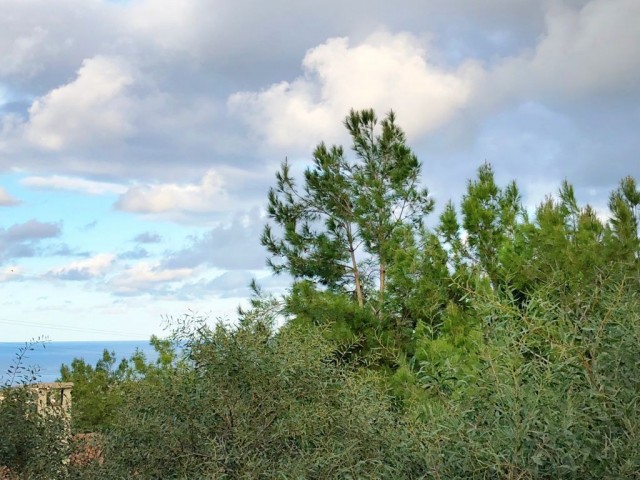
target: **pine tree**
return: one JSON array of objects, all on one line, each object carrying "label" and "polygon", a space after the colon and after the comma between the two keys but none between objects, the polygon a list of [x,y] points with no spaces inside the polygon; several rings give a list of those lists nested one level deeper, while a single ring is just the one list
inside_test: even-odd
[{"label": "pine tree", "polygon": [[352,140],[353,159],[348,158],[342,146],[327,147],[323,142],[314,150],[312,166],[305,171],[303,187],[299,188],[291,174],[290,165],[285,161],[276,176],[277,185],[269,191],[268,215],[278,228],[276,232],[270,224],[265,227],[262,242],[270,253],[269,265],[276,273],[287,272],[297,279],[308,279],[335,292],[353,292],[360,308],[369,302],[376,313],[380,314],[385,298],[387,272],[399,243],[408,230],[417,234],[425,217],[434,207],[427,190],[420,187],[420,161],[406,144],[405,134],[397,124],[395,115],[392,111],[379,124],[373,110],[352,111],[344,122]]}]

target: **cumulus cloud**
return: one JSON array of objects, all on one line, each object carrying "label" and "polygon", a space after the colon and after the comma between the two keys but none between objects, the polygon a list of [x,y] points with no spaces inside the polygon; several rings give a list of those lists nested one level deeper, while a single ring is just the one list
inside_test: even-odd
[{"label": "cumulus cloud", "polygon": [[546,31],[533,50],[503,60],[490,74],[484,87],[490,91],[490,95],[509,98],[537,97],[544,101],[573,101],[587,97],[628,95],[632,91],[637,93],[637,87],[640,82],[640,57],[637,53],[637,47],[640,43],[640,3],[634,0],[594,0],[582,6],[573,7],[561,2],[551,2],[545,18]]},{"label": "cumulus cloud", "polygon": [[415,136],[432,131],[450,120],[467,104],[473,93],[473,87],[483,70],[473,61],[465,62],[454,70],[443,67],[432,61],[427,47],[416,36],[406,33],[394,34],[379,32],[356,44],[347,38],[333,38],[307,52],[302,63],[304,74],[290,82],[280,82],[260,92],[239,92],[229,97],[228,105],[231,112],[242,119],[269,144],[278,147],[295,147],[308,148],[322,139],[331,140],[339,138],[341,131],[341,121],[350,109],[373,108],[380,112],[395,110],[403,120],[403,125],[408,134]]},{"label": "cumulus cloud", "polygon": [[[413,142],[453,124],[461,124],[470,145],[478,132],[473,128],[498,111],[533,96],[542,101],[588,99],[591,91],[618,97],[635,91],[638,56],[633,53],[637,43],[636,0],[583,0],[540,2],[491,0],[470,6],[461,0],[446,2],[409,0],[402,10],[382,2],[345,4],[332,0],[322,5],[296,4],[279,0],[264,5],[249,1],[231,4],[213,3],[201,0],[114,2],[53,1],[36,0],[32,2],[11,1],[5,6],[8,14],[0,18],[0,54],[6,61],[0,68],[0,79],[8,107],[0,106],[0,146],[2,167],[10,169],[18,165],[36,174],[52,173],[120,179],[127,183],[172,182],[181,187],[207,168],[235,165],[243,169],[265,161],[266,155],[248,142],[242,124],[272,147],[308,151],[321,140],[342,141],[342,121],[349,108],[375,107],[380,116],[393,107]],[[305,24],[305,29],[289,28],[290,17]],[[265,23],[265,13],[286,11],[294,16],[273,14]],[[464,124],[473,115],[473,126]]]},{"label": "cumulus cloud", "polygon": [[599,97],[603,99],[637,97],[640,80],[640,57],[636,52],[640,39],[640,3],[634,0],[593,0],[589,2],[551,2],[544,13],[543,32],[532,46],[485,63],[467,58],[452,68],[442,64],[442,52],[413,34],[378,32],[358,42],[350,38],[332,38],[308,51],[302,61],[303,74],[297,78],[276,83],[262,90],[238,92],[228,98],[229,113],[245,122],[253,132],[267,144],[280,149],[300,148],[307,151],[321,140],[337,141],[343,131],[341,121],[350,108],[374,108],[380,114],[394,108],[409,136],[416,139],[433,132],[439,127],[463,120],[470,114],[478,124],[489,116],[520,102],[535,100],[552,106]]},{"label": "cumulus cloud", "polygon": [[89,180],[77,177],[73,177],[57,175],[47,177],[39,176],[30,176],[21,180],[21,184],[28,187],[42,189],[63,190],[74,191],[93,195],[116,194],[122,194],[128,189],[125,186],[113,183]]},{"label": "cumulus cloud", "polygon": [[21,203],[17,200],[12,196],[2,187],[0,187],[0,206],[14,206]]},{"label": "cumulus cloud", "polygon": [[69,83],[53,90],[34,101],[29,109],[29,119],[26,128],[26,137],[33,144],[46,150],[60,151],[64,149],[119,141],[132,134],[134,129],[126,113],[130,107],[130,100],[127,96],[127,89],[135,82],[132,70],[125,60],[117,57],[96,56],[83,61],[82,67],[78,70],[76,79]]},{"label": "cumulus cloud", "polygon": [[102,253],[83,260],[75,261],[61,267],[52,269],[45,274],[45,277],[73,281],[82,281],[87,280],[104,275],[112,265],[116,255],[109,253]]},{"label": "cumulus cloud", "polygon": [[230,206],[229,196],[223,178],[216,170],[210,169],[204,176],[199,184],[165,184],[131,187],[120,197],[116,204],[117,209],[130,212],[146,214],[187,213],[198,213],[217,212],[227,210]]}]

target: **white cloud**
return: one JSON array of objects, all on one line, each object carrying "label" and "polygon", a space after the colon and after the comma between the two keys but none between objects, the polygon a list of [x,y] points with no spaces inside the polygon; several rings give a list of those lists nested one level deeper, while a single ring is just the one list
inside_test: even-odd
[{"label": "white cloud", "polygon": [[55,89],[34,101],[29,110],[29,119],[26,129],[26,137],[32,144],[47,150],[59,151],[75,147],[107,143],[120,140],[133,133],[134,129],[127,114],[131,100],[126,96],[127,90],[134,82],[133,73],[125,61],[116,57],[97,56],[85,60],[77,73],[77,78],[71,82]]},{"label": "white cloud", "polygon": [[594,0],[590,2],[550,2],[545,13],[545,30],[531,49],[523,49],[513,56],[492,59],[488,66],[468,58],[453,70],[439,63],[442,53],[424,45],[417,36],[407,33],[394,34],[379,32],[358,43],[348,38],[332,38],[308,51],[302,62],[303,75],[292,80],[275,83],[263,90],[238,92],[228,98],[230,113],[243,120],[266,144],[278,148],[300,148],[307,151],[321,140],[332,142],[340,140],[343,129],[340,123],[350,108],[373,108],[381,115],[393,107],[409,136],[415,138],[431,132],[441,126],[462,119],[456,113],[479,115],[477,121],[516,102],[536,100],[555,106],[568,101],[636,95],[640,81],[640,56],[636,53],[640,40],[640,3],[636,0]]},{"label": "white cloud", "polygon": [[221,175],[211,168],[204,176],[199,184],[165,184],[145,186],[135,186],[130,188],[121,196],[116,205],[118,209],[126,211],[147,214],[160,214],[169,212],[202,213],[228,210],[231,205],[228,194],[225,188],[225,183]]},{"label": "white cloud", "polygon": [[127,187],[118,184],[88,180],[76,177],[63,176],[59,175],[48,176],[50,177],[35,176],[27,177],[21,180],[21,184],[28,187],[47,189],[76,191],[93,195],[116,194],[121,194],[127,191]]},{"label": "white cloud", "polygon": [[128,295],[148,293],[158,289],[162,290],[163,285],[182,280],[192,275],[195,269],[189,268],[163,268],[156,264],[145,262],[140,262],[123,271],[109,280],[109,285],[115,293],[122,295]]},{"label": "white cloud", "polygon": [[302,63],[304,74],[293,81],[275,84],[261,92],[239,92],[229,98],[228,105],[231,112],[242,119],[265,139],[268,144],[278,147],[298,147],[307,148],[321,140],[336,140],[342,130],[341,121],[351,108],[359,109],[372,107],[382,114],[392,109],[397,112],[408,135],[419,135],[434,130],[448,121],[467,104],[473,93],[473,87],[483,70],[474,62],[466,62],[454,70],[449,70],[432,62],[429,52],[418,38],[408,33],[394,35],[378,31],[359,44],[353,46],[348,38],[333,38],[307,52]]},{"label": "white cloud", "polygon": [[2,187],[0,187],[0,206],[12,206],[16,205],[20,202],[13,197]]},{"label": "white cloud", "polygon": [[72,262],[66,265],[51,270],[44,275],[47,277],[56,278],[64,280],[86,280],[103,275],[112,265],[116,255],[109,253],[102,253],[86,259]]}]

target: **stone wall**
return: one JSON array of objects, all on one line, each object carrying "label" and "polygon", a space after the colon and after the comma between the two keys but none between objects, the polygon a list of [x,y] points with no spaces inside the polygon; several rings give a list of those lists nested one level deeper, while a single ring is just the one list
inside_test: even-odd
[{"label": "stone wall", "polygon": [[[41,383],[25,386],[27,387],[20,386],[12,388],[26,388],[34,393],[34,400],[36,403],[38,414],[60,414],[66,417],[70,423],[70,418],[72,397],[73,383],[69,382],[52,382],[50,383]],[[0,401],[2,401],[3,396],[0,390]]]}]

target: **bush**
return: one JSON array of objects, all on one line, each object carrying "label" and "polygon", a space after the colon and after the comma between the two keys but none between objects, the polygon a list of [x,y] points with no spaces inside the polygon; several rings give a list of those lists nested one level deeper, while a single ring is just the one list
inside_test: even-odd
[{"label": "bush", "polygon": [[119,418],[109,436],[106,450],[104,475],[109,478],[139,477],[156,478],[417,478],[424,469],[417,445],[393,412],[388,398],[381,391],[378,378],[372,373],[358,374],[337,366],[332,362],[332,349],[319,332],[285,328],[276,334],[259,322],[245,323],[236,329],[220,325],[211,330],[202,322],[196,321],[179,335],[184,345],[185,361],[150,382],[138,382],[128,391]]},{"label": "bush", "polygon": [[0,474],[9,478],[13,476],[32,479],[49,478],[63,479],[68,476],[69,472],[65,464],[70,451],[68,424],[61,406],[51,406],[47,414],[39,414],[37,406],[37,394],[30,385],[37,377],[37,370],[24,365],[27,355],[42,340],[35,340],[26,343],[17,353],[15,362],[8,371],[8,378],[0,390]]},{"label": "bush", "polygon": [[425,434],[433,439],[429,447],[433,475],[449,478],[550,478],[600,479],[605,478],[640,478],[640,422],[638,405],[640,388],[640,306],[638,276],[619,276],[602,272],[587,295],[576,297],[572,306],[548,302],[551,290],[560,288],[553,279],[532,294],[525,310],[519,309],[511,299],[494,295],[475,299],[475,313],[485,321],[488,342],[481,354],[482,373],[473,387],[473,394],[455,400],[444,400],[445,408],[432,410],[441,414],[425,421]]}]

